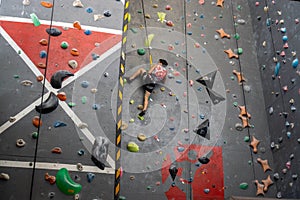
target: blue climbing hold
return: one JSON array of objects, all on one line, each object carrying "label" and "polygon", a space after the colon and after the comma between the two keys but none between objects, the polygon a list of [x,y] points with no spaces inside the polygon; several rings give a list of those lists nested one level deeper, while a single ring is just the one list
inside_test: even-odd
[{"label": "blue climbing hold", "polygon": [[275,67],[275,76],[278,76],[280,68],[281,67],[280,62],[277,62],[276,66]]},{"label": "blue climbing hold", "polygon": [[271,19],[269,18],[267,18],[266,23],[267,26],[270,26],[271,24]]},{"label": "blue climbing hold", "polygon": [[95,176],[95,174],[91,173],[87,173],[87,179],[89,183],[91,183]]},{"label": "blue climbing hold", "polygon": [[289,140],[291,136],[291,132],[289,131],[286,133],[288,138]]},{"label": "blue climbing hold", "polygon": [[282,38],[283,42],[287,42],[288,40],[288,38],[285,34]]},{"label": "blue climbing hold", "polygon": [[200,119],[204,119],[205,117],[205,115],[203,114],[201,114],[199,115]]},{"label": "blue climbing hold", "polygon": [[297,67],[299,63],[299,62],[298,58],[297,58],[293,60],[292,63],[293,68],[297,68]]},{"label": "blue climbing hold", "polygon": [[85,151],[82,149],[81,148],[78,152],[79,157],[80,156],[84,155]]},{"label": "blue climbing hold", "polygon": [[280,29],[281,33],[286,33],[286,28],[284,27]]},{"label": "blue climbing hold", "polygon": [[180,146],[178,147],[177,148],[178,152],[182,152],[186,149],[184,147]]},{"label": "blue climbing hold", "polygon": [[90,30],[86,30],[83,32],[87,35],[90,35],[92,32]]},{"label": "blue climbing hold", "polygon": [[40,52],[40,58],[46,58],[47,54],[48,53],[44,50],[43,50],[41,51]]},{"label": "blue climbing hold", "polygon": [[53,126],[56,128],[61,127],[67,126],[67,124],[63,122],[59,121],[56,121]]},{"label": "blue climbing hold", "polygon": [[83,88],[87,88],[89,86],[89,82],[87,81],[83,81],[82,80],[81,85]]},{"label": "blue climbing hold", "polygon": [[93,11],[94,10],[90,7],[86,8],[86,10],[87,13],[92,13]]},{"label": "blue climbing hold", "polygon": [[180,80],[176,80],[176,83],[181,84],[183,82]]},{"label": "blue climbing hold", "polygon": [[92,107],[93,110],[98,110],[100,107],[100,105],[98,104],[93,104]]}]

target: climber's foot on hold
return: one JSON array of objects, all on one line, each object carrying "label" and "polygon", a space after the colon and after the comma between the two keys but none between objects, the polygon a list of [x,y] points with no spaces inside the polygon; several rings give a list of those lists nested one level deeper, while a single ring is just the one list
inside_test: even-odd
[{"label": "climber's foot on hold", "polygon": [[129,84],[131,83],[132,83],[132,81],[134,80],[130,79],[130,77],[125,77],[123,78],[127,81],[125,82]]},{"label": "climber's foot on hold", "polygon": [[143,120],[144,120],[144,116],[146,112],[147,111],[142,110],[144,111],[141,111],[138,115],[138,119]]}]

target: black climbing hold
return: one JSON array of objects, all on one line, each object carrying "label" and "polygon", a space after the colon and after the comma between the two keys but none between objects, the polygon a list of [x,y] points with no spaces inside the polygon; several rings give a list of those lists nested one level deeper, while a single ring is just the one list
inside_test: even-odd
[{"label": "black climbing hold", "polygon": [[106,17],[110,17],[111,16],[111,12],[108,10],[106,11],[102,14]]},{"label": "black climbing hold", "polygon": [[95,139],[92,149],[92,156],[91,158],[95,165],[101,169],[102,170],[104,170],[107,157],[108,153],[108,149],[109,141],[105,138],[100,136],[96,138]]},{"label": "black climbing hold", "polygon": [[35,108],[37,112],[44,114],[49,113],[53,111],[58,107],[59,103],[57,96],[52,92],[51,92],[47,99],[42,103],[41,104],[36,106]]},{"label": "black climbing hold", "polygon": [[209,163],[210,159],[205,156],[202,157],[197,160],[202,164],[206,164]]},{"label": "black climbing hold", "polygon": [[55,28],[49,28],[45,30],[47,31],[46,32],[51,36],[58,36],[62,34],[62,33],[59,29]]},{"label": "black climbing hold", "polygon": [[202,123],[195,129],[194,130],[195,133],[205,138],[210,139],[209,128],[209,120],[207,119]]},{"label": "black climbing hold", "polygon": [[169,169],[169,172],[171,176],[173,181],[174,181],[178,171],[179,170],[175,167],[177,166],[172,165]]},{"label": "black climbing hold", "polygon": [[60,89],[62,86],[62,82],[65,78],[70,76],[74,76],[74,74],[66,70],[60,70],[56,72],[52,75],[50,83],[52,87],[56,89]]},{"label": "black climbing hold", "polygon": [[278,143],[282,143],[283,141],[283,137],[279,137],[278,139]]}]

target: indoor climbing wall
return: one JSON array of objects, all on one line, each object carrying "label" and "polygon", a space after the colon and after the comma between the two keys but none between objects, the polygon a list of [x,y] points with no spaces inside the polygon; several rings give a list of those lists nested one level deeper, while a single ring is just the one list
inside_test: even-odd
[{"label": "indoor climbing wall", "polygon": [[[118,1],[54,1],[0,1],[1,17],[1,81],[1,111],[0,146],[1,199],[114,199],[114,134],[107,134],[115,132],[115,122],[111,108],[113,103],[109,94],[113,88],[103,87],[103,82],[107,84],[116,83],[118,74],[113,72],[118,70],[121,44],[124,2]],[[104,126],[102,121],[97,121],[97,113],[101,109],[101,115],[107,116]],[[108,99],[101,99],[104,93]],[[112,141],[107,137],[112,136]]]},{"label": "indoor climbing wall", "polygon": [[[85,199],[102,200],[119,199],[214,200],[263,197],[270,198],[299,198],[299,160],[298,109],[299,89],[298,85],[299,19],[299,1],[260,0],[71,0],[32,1],[28,0],[0,1],[1,78],[0,91],[1,96],[0,119],[0,191],[2,199]],[[129,77],[141,67],[147,69],[161,58],[168,62],[166,81],[157,85],[149,99],[149,106],[143,119],[137,116],[143,108],[144,83],[139,77],[129,82]]]},{"label": "indoor climbing wall", "polygon": [[299,36],[299,13],[300,5],[299,1],[264,1],[251,4],[251,14],[253,21],[253,28],[255,32],[256,47],[263,86],[266,105],[265,112],[267,113],[270,133],[270,142],[267,147],[273,154],[275,164],[272,176],[276,183],[277,191],[276,198],[300,198],[298,174],[299,175],[299,147],[299,136],[297,132],[299,125],[298,121],[299,117],[298,111],[299,91],[299,71],[298,67],[299,51],[299,45],[300,41]]}]

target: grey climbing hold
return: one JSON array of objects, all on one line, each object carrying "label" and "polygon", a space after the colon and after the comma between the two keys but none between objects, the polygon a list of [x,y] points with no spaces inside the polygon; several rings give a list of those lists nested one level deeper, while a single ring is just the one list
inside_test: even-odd
[{"label": "grey climbing hold", "polygon": [[282,193],[281,192],[277,192],[276,197],[276,198],[281,199],[282,197]]},{"label": "grey climbing hold", "polygon": [[46,32],[51,36],[58,36],[62,34],[62,33],[59,29],[55,28],[49,28],[45,30],[47,31]]},{"label": "grey climbing hold", "polygon": [[206,188],[205,190],[204,188],[204,193],[207,194],[210,192],[210,189]]},{"label": "grey climbing hold", "polygon": [[251,91],[251,87],[248,85],[244,85],[243,87],[245,92],[249,92],[248,93]]},{"label": "grey climbing hold", "polygon": [[235,125],[235,129],[238,131],[242,131],[243,129],[243,125],[240,123],[236,123]]},{"label": "grey climbing hold", "polygon": [[83,88],[87,88],[89,86],[89,82],[87,81],[83,81],[82,80],[81,85]]},{"label": "grey climbing hold", "polygon": [[274,180],[279,180],[280,178],[279,173],[274,173],[273,176]]},{"label": "grey climbing hold", "polygon": [[271,106],[269,109],[269,114],[272,115],[274,111],[273,107]]},{"label": "grey climbing hold", "polygon": [[109,140],[104,137],[98,136],[100,137],[96,137],[92,148],[92,158],[91,158],[95,165],[99,167],[100,169],[104,170],[106,161],[108,154]]}]

